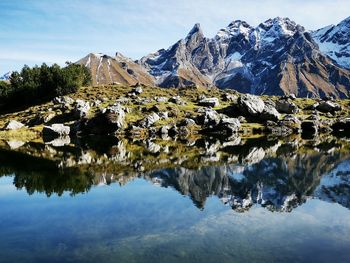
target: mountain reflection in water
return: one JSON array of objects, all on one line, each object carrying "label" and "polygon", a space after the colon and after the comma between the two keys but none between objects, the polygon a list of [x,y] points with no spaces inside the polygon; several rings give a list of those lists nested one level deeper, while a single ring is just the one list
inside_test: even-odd
[{"label": "mountain reflection in water", "polygon": [[116,182],[122,185],[135,178],[142,178],[162,187],[171,187],[183,195],[189,196],[198,208],[204,208],[208,196],[217,196],[222,202],[238,212],[248,211],[253,205],[259,205],[271,211],[289,212],[311,198],[315,198],[330,202],[336,202],[345,207],[350,208],[350,143],[345,139],[338,139],[331,137],[308,140],[297,138],[282,140],[265,138],[245,139],[235,137],[221,141],[214,138],[171,141],[162,140],[134,141],[121,140],[114,138],[93,138],[81,140],[59,147],[37,143],[2,142],[0,153],[0,176],[12,176],[14,185],[19,189],[25,188],[28,194],[45,193],[48,197],[54,194],[61,195],[66,191],[73,195],[87,192],[94,186]]}]

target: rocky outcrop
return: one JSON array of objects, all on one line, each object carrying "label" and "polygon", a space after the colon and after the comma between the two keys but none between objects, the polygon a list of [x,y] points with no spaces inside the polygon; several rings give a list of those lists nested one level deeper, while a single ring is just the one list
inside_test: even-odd
[{"label": "rocky outcrop", "polygon": [[70,132],[70,127],[62,124],[53,124],[50,126],[44,126],[43,130],[42,132],[44,137],[54,138],[58,137],[62,137],[69,136]]},{"label": "rocky outcrop", "polygon": [[103,135],[112,134],[119,131],[126,126],[125,119],[125,110],[120,104],[116,104],[112,106],[104,109],[94,117],[86,122],[86,123],[82,128],[84,133],[89,134]]},{"label": "rocky outcrop", "polygon": [[294,114],[298,112],[298,107],[289,99],[281,99],[283,100],[278,100],[276,103],[276,110],[281,113],[290,114]]},{"label": "rocky outcrop", "polygon": [[326,113],[331,112],[331,113],[336,111],[340,111],[341,110],[341,106],[338,104],[334,102],[328,101],[323,101],[317,105],[316,108],[318,111]]}]

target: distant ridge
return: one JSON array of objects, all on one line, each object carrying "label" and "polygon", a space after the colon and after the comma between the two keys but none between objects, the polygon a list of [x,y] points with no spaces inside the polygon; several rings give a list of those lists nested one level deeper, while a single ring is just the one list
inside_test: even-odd
[{"label": "distant ridge", "polygon": [[135,62],[118,53],[114,58],[100,54],[90,54],[76,63],[87,65],[91,69],[95,86],[116,83],[127,85],[138,83],[163,87],[184,87],[192,85],[235,89],[241,92],[263,95],[275,95],[294,94],[299,97],[317,97],[332,96],[340,98],[346,98],[350,96],[350,22],[350,17],[336,26],[332,26],[312,32],[306,31],[304,27],[287,18],[279,17],[265,21],[254,28],[242,20],[235,20],[226,27],[220,30],[214,38],[206,38],[203,33],[200,24],[195,24],[185,38],[180,40],[170,47],[145,56]]}]

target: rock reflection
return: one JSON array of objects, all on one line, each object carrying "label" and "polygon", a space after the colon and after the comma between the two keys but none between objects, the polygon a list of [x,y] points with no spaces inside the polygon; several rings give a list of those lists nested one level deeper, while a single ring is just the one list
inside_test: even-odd
[{"label": "rock reflection", "polygon": [[189,196],[198,208],[203,209],[209,196],[217,196],[222,202],[238,212],[245,212],[255,205],[260,205],[271,211],[289,212],[312,197],[331,202],[336,202],[350,209],[350,155],[349,151],[350,143],[346,140],[332,137],[316,139],[312,141],[298,138],[289,138],[285,141],[267,138],[245,139],[234,137],[222,141],[212,138],[194,138],[187,140],[166,140],[130,141],[104,137],[84,139],[72,142],[43,144],[34,142],[17,144],[10,142],[2,142],[0,153],[0,176],[14,176],[14,185],[20,189],[24,188],[30,194],[40,192],[49,196],[53,194],[62,195],[65,191],[72,195],[87,192],[94,186],[117,182],[122,185],[137,177],[146,179],[157,185],[174,188],[183,195]]}]

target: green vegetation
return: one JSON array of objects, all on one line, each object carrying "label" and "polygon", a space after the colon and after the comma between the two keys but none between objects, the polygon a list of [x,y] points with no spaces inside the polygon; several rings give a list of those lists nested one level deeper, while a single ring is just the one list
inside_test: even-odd
[{"label": "green vegetation", "polygon": [[20,107],[32,105],[49,100],[56,96],[69,94],[77,91],[82,86],[91,85],[91,75],[89,70],[85,67],[77,64],[67,63],[66,67],[61,68],[59,65],[55,64],[51,66],[44,64],[31,68],[27,66],[24,66],[21,71],[12,73],[9,84],[5,82],[0,82],[0,110],[9,110]]}]

